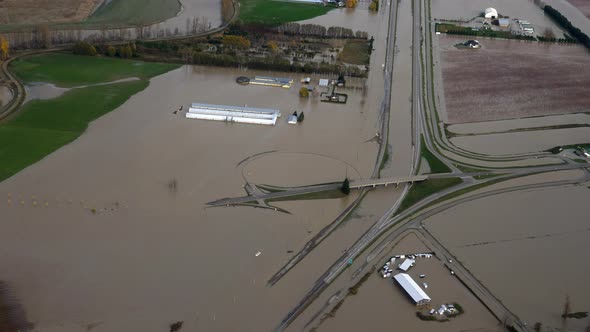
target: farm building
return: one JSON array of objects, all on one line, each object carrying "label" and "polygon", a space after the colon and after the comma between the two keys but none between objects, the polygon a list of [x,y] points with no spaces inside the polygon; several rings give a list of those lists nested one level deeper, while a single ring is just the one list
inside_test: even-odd
[{"label": "farm building", "polygon": [[486,8],[484,12],[484,17],[487,19],[494,19],[498,18],[498,14],[496,10],[496,9],[489,7],[491,8]]},{"label": "farm building", "polygon": [[508,28],[510,25],[510,20],[505,18],[500,18],[498,21],[498,25],[503,28]]},{"label": "farm building", "polygon": [[399,265],[399,269],[404,270],[402,271],[406,271],[415,264],[415,260],[409,258],[404,261],[404,262]]},{"label": "farm building", "polygon": [[270,125],[275,125],[278,117],[282,114],[277,110],[235,106],[213,105],[209,104],[193,103],[189,110],[186,114],[186,118],[193,119],[198,119],[231,122]]},{"label": "farm building", "polygon": [[394,278],[397,282],[406,292],[412,299],[416,305],[422,305],[430,302],[431,300],[429,296],[420,288],[412,278],[412,277],[405,273],[400,273],[396,275],[395,274]]},{"label": "farm building", "polygon": [[256,76],[248,83],[255,85],[273,86],[276,87],[290,88],[294,81],[293,79],[287,78],[272,77],[262,76]]}]

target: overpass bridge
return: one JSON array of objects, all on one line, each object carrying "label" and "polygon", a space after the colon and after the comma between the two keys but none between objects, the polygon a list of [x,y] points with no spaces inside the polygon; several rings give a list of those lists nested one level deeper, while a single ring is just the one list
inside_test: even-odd
[{"label": "overpass bridge", "polygon": [[376,179],[358,180],[354,180],[350,182],[350,189],[358,189],[381,186],[387,187],[389,185],[398,185],[403,183],[407,183],[420,182],[426,180],[431,177],[428,175],[418,175],[414,176],[400,177],[384,178]]},{"label": "overpass bridge", "polygon": [[[253,191],[251,195],[239,197],[221,199],[207,203],[210,206],[226,206],[242,204],[255,204],[263,201],[288,197],[297,196],[326,191],[337,190],[341,189],[342,183],[329,183],[331,184],[317,185],[304,187],[292,188],[281,191],[269,193],[263,193],[259,190]],[[399,177],[375,179],[357,180],[350,181],[349,187],[353,189],[374,188],[380,186],[386,187],[390,185],[396,186],[403,183],[412,183],[426,180],[431,176],[427,175],[419,175],[417,176]],[[254,187],[248,183],[247,186]]]}]

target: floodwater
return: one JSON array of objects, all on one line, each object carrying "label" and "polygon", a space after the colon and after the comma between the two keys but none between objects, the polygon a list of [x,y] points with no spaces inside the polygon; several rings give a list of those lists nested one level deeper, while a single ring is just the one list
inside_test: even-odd
[{"label": "floodwater", "polygon": [[36,99],[44,100],[56,98],[60,96],[71,89],[69,88],[62,88],[50,83],[36,82],[29,84],[25,86],[26,94],[25,102]]},{"label": "floodwater", "polygon": [[[458,279],[452,276],[441,261],[436,256],[430,259],[424,258],[418,258],[415,265],[408,272],[417,283],[428,282],[428,288],[424,290],[432,299],[432,308],[438,308],[441,304],[457,302],[465,309],[466,313],[445,323],[420,321],[416,316],[416,307],[397,284],[390,278],[383,279],[379,273],[372,273],[368,280],[360,287],[357,294],[348,296],[334,317],[324,321],[319,330],[324,331],[353,331],[376,330],[376,326],[387,331],[387,327],[396,327],[396,330],[404,330],[421,331],[465,331],[472,330],[495,331],[502,331],[497,321],[477,299],[462,285]],[[432,251],[412,232],[394,246],[392,250],[376,262],[379,268],[392,255],[426,252]],[[420,273],[427,276],[423,279],[419,278]]]},{"label": "floodwater", "polygon": [[463,204],[428,219],[427,228],[498,298],[530,326],[540,320],[544,327],[569,331],[581,331],[588,324],[587,319],[580,320],[570,319],[564,329],[561,315],[566,294],[570,295],[572,311],[585,311],[590,304],[590,289],[587,285],[587,277],[590,272],[590,266],[586,262],[585,256],[590,235],[587,213],[587,203],[590,198],[590,192],[586,186],[563,186],[552,188],[538,189],[509,193],[480,199]]},{"label": "floodwater", "polygon": [[[212,331],[243,330],[270,330],[316,276],[300,270],[297,282],[282,282],[271,288],[265,286],[266,280],[297,250],[316,232],[339,214],[347,198],[289,203],[291,214],[244,207],[204,209],[205,203],[220,198],[244,194],[242,172],[237,163],[250,156],[270,151],[318,154],[340,161],[367,177],[372,171],[378,145],[371,140],[374,135],[378,97],[349,89],[349,103],[342,105],[299,99],[297,86],[290,89],[237,85],[235,76],[270,75],[286,76],[290,74],[186,66],[152,80],[150,86],[116,110],[93,122],[82,137],[0,184],[0,212],[2,219],[0,273],[22,303],[30,320],[42,331],[86,331],[86,325],[97,323],[93,331],[133,330],[160,331],[173,321],[184,320],[185,328]],[[281,109],[285,115],[294,109],[305,111],[305,121],[297,126],[288,125],[284,115],[275,127],[192,120],[171,112],[192,102],[217,103]],[[345,170],[340,163],[320,162],[314,167],[304,167],[298,172],[288,172],[285,163],[278,164],[293,183],[304,184],[316,173],[330,175],[336,169],[339,178]],[[312,267],[318,272],[326,261]],[[370,85],[369,91],[382,91]],[[249,170],[259,172],[253,163]]]},{"label": "floodwater", "polygon": [[8,104],[13,97],[12,91],[6,86],[4,86],[0,85],[0,106],[2,106]]},{"label": "floodwater", "polygon": [[[51,31],[50,37],[53,44],[61,44],[81,40],[86,40],[92,42],[104,40],[123,40],[152,39],[160,37],[192,34],[195,32],[204,32],[215,28],[221,26],[222,22],[221,11],[221,0],[179,0],[182,6],[181,11],[175,16],[164,21],[144,26],[140,29],[133,27],[124,27],[112,29],[67,29]],[[4,34],[12,45],[16,46],[29,41],[32,36],[29,32],[15,32]],[[141,29],[142,35],[138,34]]]},{"label": "floodwater", "polygon": [[459,20],[466,21],[470,20],[482,13],[486,8],[491,7],[496,9],[500,15],[508,16],[512,19],[516,18],[529,21],[534,26],[536,34],[542,34],[546,28],[552,29],[555,34],[563,30],[545,14],[539,5],[540,0],[454,0],[450,1],[446,0],[431,0],[432,17],[436,19]]},{"label": "floodwater", "polygon": [[574,128],[547,130],[529,131],[506,133],[455,137],[450,139],[453,144],[458,147],[465,150],[484,154],[495,155],[505,155],[544,151],[557,146],[587,143],[590,139],[590,127],[581,127],[579,128]]},{"label": "floodwater", "polygon": [[454,124],[447,127],[447,130],[453,133],[460,134],[485,134],[523,129],[546,127],[577,124],[578,125],[590,125],[590,114],[584,113],[580,113],[576,114],[568,114],[525,118],[482,122],[458,124]]},{"label": "floodwater", "polygon": [[380,21],[378,18],[378,13],[368,10],[369,2],[359,2],[356,8],[336,8],[323,15],[297,22],[301,24],[319,24],[327,27],[334,26],[338,26],[352,29],[354,31],[364,31],[370,34],[368,36],[376,36],[379,28],[380,28]]},{"label": "floodwater", "polygon": [[36,82],[30,83],[25,86],[26,92],[27,94],[25,99],[25,103],[29,101],[37,99],[42,100],[46,100],[56,98],[73,89],[78,89],[95,86],[107,85],[126,82],[139,80],[139,78],[133,77],[113,81],[88,85],[79,86],[68,88],[63,88],[50,83],[40,82]]},{"label": "floodwater", "polygon": [[[582,12],[571,4],[571,3],[565,0],[544,0],[545,3],[553,7],[560,12],[565,16],[572,22],[572,25],[578,28],[588,35],[590,35],[590,18],[588,17]],[[587,0],[585,5],[588,8]]]}]

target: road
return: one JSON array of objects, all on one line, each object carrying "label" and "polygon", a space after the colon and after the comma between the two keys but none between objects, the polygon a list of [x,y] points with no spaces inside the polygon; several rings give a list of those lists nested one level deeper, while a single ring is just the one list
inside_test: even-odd
[{"label": "road", "polygon": [[[489,158],[484,160],[502,161],[506,162],[502,168],[467,174],[459,171],[455,164],[459,163],[450,157],[472,157],[466,154],[460,155],[445,143],[437,134],[439,129],[433,107],[435,98],[432,81],[432,73],[428,70],[422,70],[421,59],[421,40],[424,41],[424,50],[430,50],[431,31],[429,21],[430,13],[423,5],[423,0],[412,0],[414,5],[413,26],[413,56],[412,107],[413,152],[412,173],[417,172],[416,168],[420,159],[420,136],[423,135],[426,147],[437,157],[451,169],[451,174],[437,175],[437,177],[457,176],[463,178],[463,183],[454,187],[439,191],[398,214],[394,215],[407,191],[408,186],[401,197],[391,208],[318,278],[312,287],[285,317],[275,330],[282,331],[333,282],[345,269],[367,249],[379,239],[385,237],[391,241],[396,239],[410,228],[419,228],[422,219],[454,206],[489,195],[554,185],[562,185],[579,183],[588,180],[588,175],[576,180],[511,187],[486,193],[471,195],[461,195],[451,201],[439,203],[433,208],[424,209],[434,202],[448,195],[470,188],[478,188],[484,185],[523,176],[547,172],[576,169],[588,169],[589,164],[576,164],[565,161],[559,165],[547,165],[524,168],[520,167],[510,167],[511,161],[520,160],[534,156],[547,156],[547,153],[539,153],[507,158]],[[528,331],[527,327],[463,266],[454,260],[453,268],[463,281],[491,312],[500,320],[507,318],[510,324],[521,331]],[[427,235],[447,257],[452,257],[451,253],[431,235]],[[370,252],[367,257],[367,263],[353,274],[354,280],[376,255]],[[481,179],[475,177],[485,175],[498,175],[497,177]],[[422,19],[427,21],[427,28],[422,31]],[[431,61],[426,59],[424,68],[430,68]],[[390,34],[394,25],[390,24]],[[422,40],[422,32],[427,36]],[[422,100],[427,100],[424,106]],[[429,59],[430,55],[423,58]]]}]

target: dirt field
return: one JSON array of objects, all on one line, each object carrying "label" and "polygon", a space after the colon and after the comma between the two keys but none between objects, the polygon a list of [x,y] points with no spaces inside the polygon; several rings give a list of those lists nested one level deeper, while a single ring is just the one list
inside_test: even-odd
[{"label": "dirt field", "polygon": [[590,1],[586,0],[568,0],[571,4],[580,10],[586,17],[590,18]]},{"label": "dirt field", "polygon": [[26,24],[66,22],[73,22],[80,21],[86,18],[102,0],[0,0],[0,24],[18,24],[22,23]]},{"label": "dirt field", "polygon": [[458,49],[452,45],[462,42],[467,38],[444,36],[437,36],[440,49],[440,60],[443,80],[445,104],[449,123],[463,123],[588,111],[590,103],[590,60],[587,50],[579,46],[564,46],[560,45],[506,40],[480,39],[484,48],[477,50]]}]

